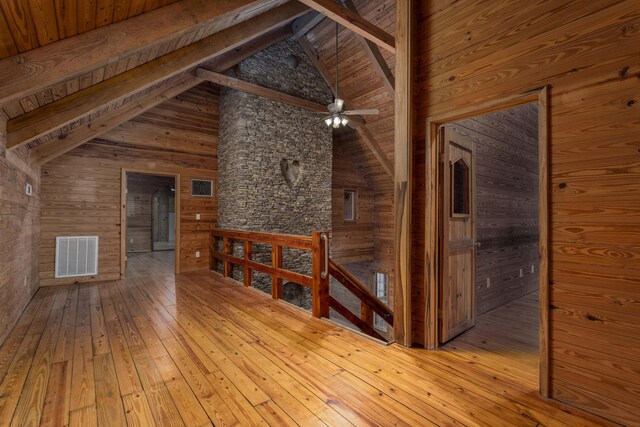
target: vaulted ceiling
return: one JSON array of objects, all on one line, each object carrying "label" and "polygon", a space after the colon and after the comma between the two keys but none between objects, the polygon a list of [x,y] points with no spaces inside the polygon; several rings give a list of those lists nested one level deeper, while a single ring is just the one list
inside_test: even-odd
[{"label": "vaulted ceiling", "polygon": [[29,147],[31,162],[37,164],[46,162],[128,120],[162,102],[203,82],[194,72],[199,66],[222,73],[242,60],[290,36],[297,38],[335,92],[335,19],[350,28],[342,28],[340,38],[340,93],[350,108],[379,108],[382,114],[367,120],[366,125],[357,127],[356,139],[367,156],[371,174],[376,179],[391,183],[393,141],[393,85],[395,6],[392,0],[344,0],[342,5],[330,0],[233,0],[209,2],[201,0],[98,0],[90,2],[82,0],[17,0],[0,3],[0,114],[7,117],[7,148]]}]

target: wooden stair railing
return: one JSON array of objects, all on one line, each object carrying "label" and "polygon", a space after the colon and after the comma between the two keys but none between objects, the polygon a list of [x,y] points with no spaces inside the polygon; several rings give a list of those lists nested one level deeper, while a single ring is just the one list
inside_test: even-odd
[{"label": "wooden stair railing", "polygon": [[[216,261],[222,261],[223,277],[232,277],[232,265],[242,266],[244,286],[252,287],[252,272],[256,271],[271,275],[272,279],[272,298],[281,300],[283,279],[312,289],[312,315],[318,318],[330,318],[330,308],[332,308],[364,333],[381,340],[386,339],[373,328],[373,313],[377,313],[386,323],[393,326],[393,312],[383,303],[365,286],[361,283],[346,269],[329,258],[329,234],[325,232],[313,232],[310,237],[223,229],[213,229],[211,233],[210,254],[210,270],[215,270]],[[306,275],[283,268],[283,247],[310,251],[312,259],[312,276]],[[329,294],[331,275],[361,301],[360,318]],[[270,266],[253,260],[253,243],[271,245],[272,262]],[[233,255],[233,242],[243,242],[243,257]],[[222,239],[223,253],[217,250],[216,239]]]},{"label": "wooden stair railing", "polygon": [[364,285],[343,266],[330,259],[329,262],[329,273],[359,300],[361,304],[360,317],[356,316],[343,305],[332,297],[329,297],[329,306],[335,310],[349,321],[360,329],[364,333],[382,340],[387,340],[373,328],[373,312],[379,315],[388,325],[393,326],[393,312]]},{"label": "wooden stair railing", "polygon": [[[329,317],[329,284],[328,259],[329,237],[327,232],[313,232],[310,237],[223,229],[213,229],[211,233],[210,252],[210,270],[214,270],[216,259],[223,262],[223,277],[232,277],[232,265],[243,266],[244,286],[252,287],[252,272],[256,271],[271,275],[272,279],[272,299],[282,299],[282,285],[284,280],[312,289],[312,314],[316,317]],[[283,247],[310,251],[312,258],[312,276],[306,275],[291,271],[283,268]],[[271,245],[272,260],[271,265],[262,264],[253,260],[253,243]],[[242,258],[233,255],[233,241],[243,242],[243,254]],[[217,251],[216,239],[223,239],[223,252]]]}]

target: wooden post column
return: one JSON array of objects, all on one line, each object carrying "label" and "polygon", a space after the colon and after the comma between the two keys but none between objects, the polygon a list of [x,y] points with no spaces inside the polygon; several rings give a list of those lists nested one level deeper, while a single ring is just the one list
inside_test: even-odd
[{"label": "wooden post column", "polygon": [[[282,280],[279,276],[274,274],[272,277],[272,298],[278,300],[282,298]],[[279,269],[282,268],[282,246],[273,244],[272,249],[272,266]]]},{"label": "wooden post column", "polygon": [[374,314],[371,308],[363,301],[361,303],[361,314],[360,316],[361,320],[365,322],[368,326],[372,327],[373,325],[373,314]]},{"label": "wooden post column", "polygon": [[[231,255],[232,251],[232,242],[230,238],[224,237],[223,240],[224,249],[224,253],[227,255]],[[223,276],[228,278],[231,274],[231,269],[232,267],[230,262],[224,259],[223,264]]]},{"label": "wooden post column", "polygon": [[414,6],[414,0],[397,0],[396,5],[396,80],[395,103],[395,146],[394,150],[395,160],[394,174],[395,240],[394,313],[394,337],[396,342],[409,347],[412,343],[411,300],[411,200],[412,193],[411,178],[412,143],[413,133],[413,100],[412,91],[414,74],[413,70]]},{"label": "wooden post column", "polygon": [[329,284],[330,282],[329,269],[327,252],[329,248],[329,234],[325,232],[312,232],[312,275],[313,279],[312,296],[312,312],[313,316],[318,318],[325,317],[329,318]]},{"label": "wooden post column", "polygon": [[[245,286],[250,287],[252,286],[252,269],[248,265],[244,265],[244,270],[243,277]],[[253,256],[252,251],[253,245],[251,241],[244,241],[244,260],[251,261]]]}]

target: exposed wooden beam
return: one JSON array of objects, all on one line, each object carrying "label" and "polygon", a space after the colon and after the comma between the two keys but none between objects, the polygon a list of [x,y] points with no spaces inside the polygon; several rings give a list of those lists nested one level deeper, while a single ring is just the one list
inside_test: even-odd
[{"label": "exposed wooden beam", "polygon": [[371,133],[365,125],[358,126],[352,126],[356,131],[377,160],[380,164],[386,173],[391,177],[393,176],[393,166],[380,146]]},{"label": "exposed wooden beam", "polygon": [[[395,94],[395,78],[392,72],[377,45],[356,33],[356,37],[363,48],[369,59],[372,66],[382,81],[388,94],[393,97]],[[357,9],[352,0],[343,0],[346,7],[355,13],[358,13]]]},{"label": "exposed wooden beam", "polygon": [[[73,149],[105,133],[121,124],[154,107],[160,103],[189,89],[202,81],[190,75],[185,75],[169,87],[163,87],[144,95],[133,102],[124,105],[105,114],[81,127],[72,130],[62,138],[56,138],[40,145],[30,151],[30,162],[35,165],[48,162]],[[286,26],[275,30],[234,50],[235,54],[228,53],[211,61],[207,64],[217,71],[224,72],[243,60],[284,39],[291,33],[290,27]]]},{"label": "exposed wooden beam", "polygon": [[199,67],[196,74],[198,78],[209,81],[216,84],[267,98],[283,103],[316,112],[327,113],[327,107],[321,104],[284,93],[247,82],[218,73],[207,70]]},{"label": "exposed wooden beam", "polygon": [[337,92],[335,85],[335,80],[330,74],[328,70],[325,65],[320,58],[317,52],[306,37],[301,37],[298,41],[301,46],[318,71],[321,76],[324,80],[335,96]]},{"label": "exposed wooden beam", "polygon": [[[373,154],[385,172],[391,177],[393,176],[393,168],[391,163],[371,132],[366,127],[364,122],[360,123],[356,120],[352,120],[351,126],[356,130],[365,144]],[[332,91],[336,95],[335,83],[331,77],[328,70],[311,44],[306,37],[302,37],[298,41],[318,71]],[[352,105],[350,100],[341,95],[347,105]]]},{"label": "exposed wooden beam", "polygon": [[[414,0],[396,0],[396,8],[397,50],[396,59],[395,125],[394,161],[395,159],[394,178],[395,235],[394,240],[395,255],[394,260],[395,271],[394,280],[394,337],[397,342],[405,346],[412,346],[412,335],[413,328],[412,321],[411,243],[412,155],[412,144],[414,120],[412,88],[414,76],[414,45],[415,19]],[[426,306],[430,305],[428,294]],[[435,260],[427,260],[427,265]]]},{"label": "exposed wooden beam", "polygon": [[203,62],[230,51],[255,38],[265,34],[291,21],[308,10],[297,2],[291,2],[191,44],[126,72],[10,120],[8,126],[8,147],[13,148],[30,142],[96,111],[190,69]]},{"label": "exposed wooden beam", "polygon": [[61,138],[56,138],[46,142],[30,150],[30,163],[35,166],[46,163],[75,148],[101,135],[123,123],[169,99],[170,99],[199,84],[201,80],[189,74],[178,80],[176,84],[169,87],[162,87],[155,90],[138,100],[130,102],[115,110],[111,113],[105,114],[78,127]]},{"label": "exposed wooden beam", "polygon": [[393,53],[396,51],[396,47],[395,38],[390,34],[362,18],[360,15],[337,3],[333,0],[297,0],[306,5],[354,32],[371,41],[377,45]]},{"label": "exposed wooden beam", "polygon": [[321,21],[325,19],[325,16],[318,12],[311,12],[295,20],[292,24],[292,39],[297,40],[305,35],[321,22]]},{"label": "exposed wooden beam", "polygon": [[160,45],[190,32],[202,30],[215,22],[218,29],[226,28],[232,17],[246,13],[255,8],[279,4],[281,0],[232,0],[208,2],[200,0],[183,0],[167,6],[100,28],[4,59],[0,61],[0,105],[13,101],[47,88],[58,83],[117,61],[122,58],[152,47]]}]

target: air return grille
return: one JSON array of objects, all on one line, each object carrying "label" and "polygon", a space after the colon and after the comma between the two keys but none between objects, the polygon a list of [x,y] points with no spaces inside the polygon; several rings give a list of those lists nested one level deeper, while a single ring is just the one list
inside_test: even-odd
[{"label": "air return grille", "polygon": [[98,236],[73,236],[71,237],[56,237],[56,257],[55,278],[59,278],[85,276],[96,275],[98,271]]}]

